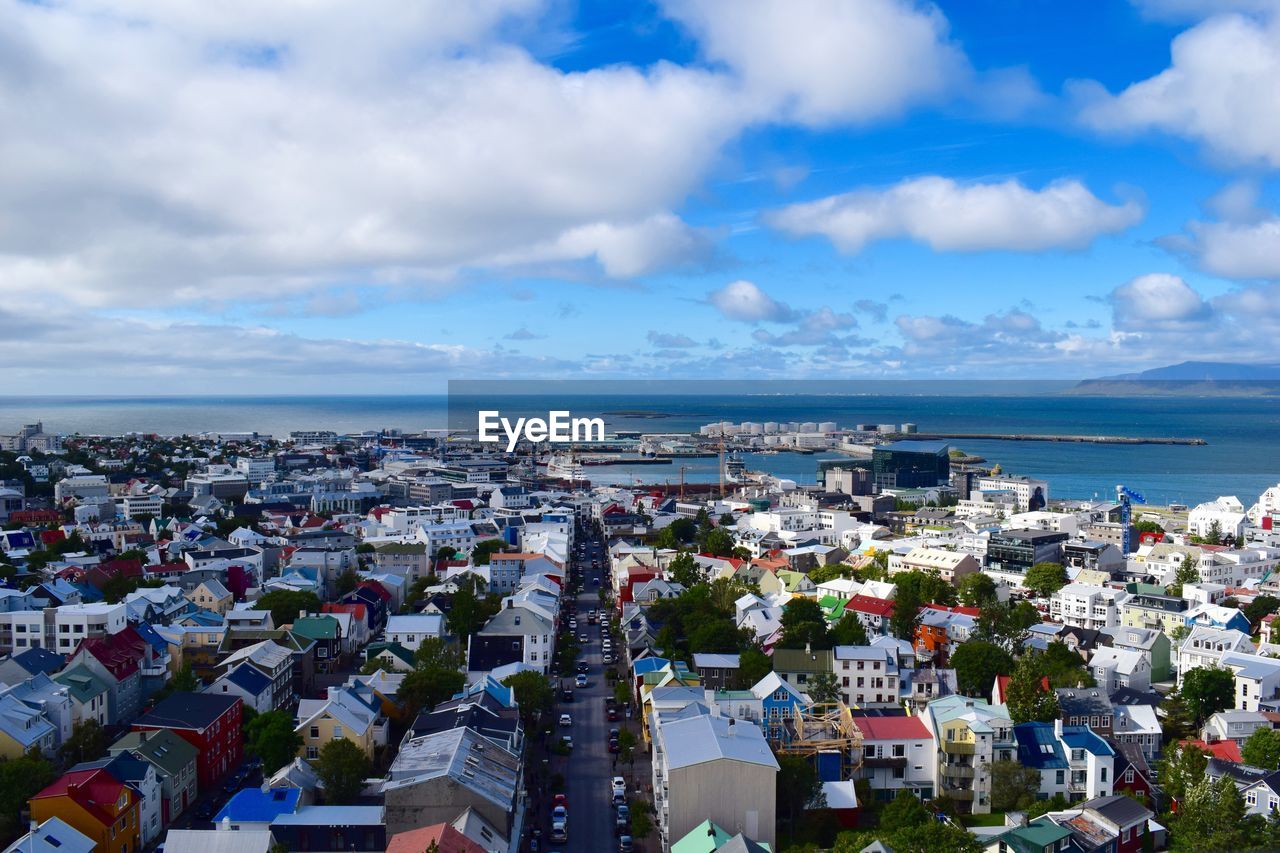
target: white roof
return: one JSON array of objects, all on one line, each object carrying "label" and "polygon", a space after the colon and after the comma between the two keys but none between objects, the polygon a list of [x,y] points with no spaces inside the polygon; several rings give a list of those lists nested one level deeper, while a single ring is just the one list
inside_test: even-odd
[{"label": "white roof", "polygon": [[671,768],[685,767],[721,759],[726,759],[768,767],[777,770],[779,766],[759,727],[748,721],[734,721],[704,714],[684,719],[674,720],[660,725],[659,730]]},{"label": "white roof", "polygon": [[51,817],[6,848],[4,853],[92,853],[96,848],[95,842],[78,831],[57,817]]},{"label": "white roof", "polygon": [[255,831],[183,830],[171,829],[165,839],[165,853],[268,853],[273,842],[272,834],[268,831]]}]

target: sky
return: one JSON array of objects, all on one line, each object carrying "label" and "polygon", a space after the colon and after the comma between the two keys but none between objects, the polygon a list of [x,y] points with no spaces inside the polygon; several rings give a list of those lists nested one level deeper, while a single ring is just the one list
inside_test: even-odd
[{"label": "sky", "polygon": [[434,393],[454,378],[1079,378],[1135,371],[1185,360],[1280,363],[1280,0],[971,0],[931,3],[896,0],[501,0],[476,1],[194,0],[0,0],[0,394]]}]

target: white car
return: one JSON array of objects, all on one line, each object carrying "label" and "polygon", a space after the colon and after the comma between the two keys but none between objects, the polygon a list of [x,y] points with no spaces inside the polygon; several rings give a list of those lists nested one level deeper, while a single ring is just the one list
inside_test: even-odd
[{"label": "white car", "polygon": [[584,674],[577,674],[575,681],[575,686],[578,688],[584,688],[588,687],[588,677]]},{"label": "white car", "polygon": [[625,794],[625,781],[623,777],[619,776],[614,776],[611,781],[611,794]]},{"label": "white car", "polygon": [[559,720],[559,725],[562,727],[572,727],[572,719],[569,713],[565,713],[560,715]]}]

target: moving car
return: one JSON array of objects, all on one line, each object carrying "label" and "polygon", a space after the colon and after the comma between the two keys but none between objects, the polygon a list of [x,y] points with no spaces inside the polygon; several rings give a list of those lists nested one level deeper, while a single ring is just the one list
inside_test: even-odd
[{"label": "moving car", "polygon": [[566,793],[556,793],[553,798],[553,806],[563,806],[567,809],[568,802]]},{"label": "moving car", "polygon": [[589,644],[589,637],[586,633],[581,633],[578,638],[580,643],[584,645]]},{"label": "moving car", "polygon": [[568,838],[567,833],[567,821],[553,822],[550,835],[550,840],[554,843],[562,843],[567,842]]},{"label": "moving car", "polygon": [[579,673],[575,680],[575,686],[579,688],[584,688],[588,686],[588,680],[586,674]]},{"label": "moving car", "polygon": [[568,702],[570,703],[574,701],[574,693],[572,689],[563,689],[561,696],[561,700],[564,702]]},{"label": "moving car", "polygon": [[573,725],[571,716],[567,713],[562,713],[559,718],[559,725],[562,727],[569,727]]}]

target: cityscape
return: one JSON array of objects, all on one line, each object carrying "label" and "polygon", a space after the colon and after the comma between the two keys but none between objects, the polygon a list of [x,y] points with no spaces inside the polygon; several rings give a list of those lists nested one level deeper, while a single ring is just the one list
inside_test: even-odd
[{"label": "cityscape", "polygon": [[0,853],[1280,853],[1280,0],[268,0],[0,0]]}]

